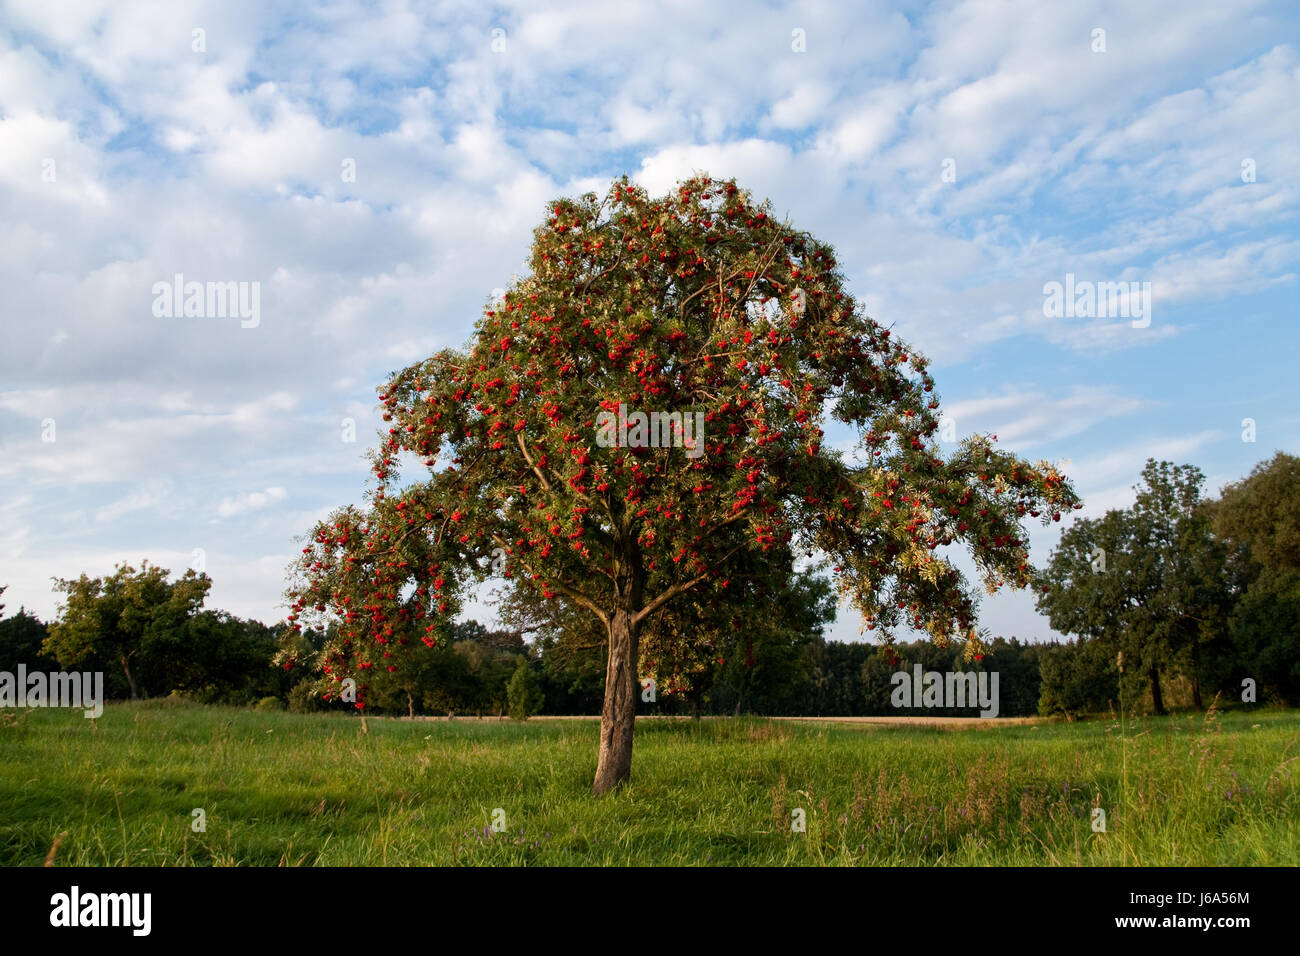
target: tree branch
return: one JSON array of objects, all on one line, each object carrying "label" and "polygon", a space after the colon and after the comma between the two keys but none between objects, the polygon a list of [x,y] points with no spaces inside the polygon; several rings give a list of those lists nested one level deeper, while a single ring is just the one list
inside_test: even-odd
[{"label": "tree branch", "polygon": [[[638,624],[656,612],[675,597],[689,590],[715,573],[711,570],[686,581],[671,586],[646,605],[635,617],[634,622]],[[719,561],[715,567],[725,564],[726,560],[738,551],[742,546],[738,545]]]},{"label": "tree branch", "polygon": [[[554,588],[564,594],[576,603],[592,611],[605,626],[609,627],[609,617],[593,600],[574,588],[572,588],[560,581],[557,580],[551,583]],[[521,555],[518,559],[530,573],[537,573]],[[499,535],[493,535],[493,539],[502,547],[506,547],[506,542]]]},{"label": "tree branch", "polygon": [[525,460],[531,469],[538,478],[541,483],[544,491],[549,494],[553,492],[550,483],[539,467],[535,464],[527,451],[522,432],[516,432],[517,440],[522,453]]}]

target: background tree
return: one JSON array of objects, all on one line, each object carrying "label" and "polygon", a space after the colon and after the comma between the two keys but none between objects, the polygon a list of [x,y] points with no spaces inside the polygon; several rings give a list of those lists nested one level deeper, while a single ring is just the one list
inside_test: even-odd
[{"label": "background tree", "polygon": [[57,659],[61,667],[73,667],[95,656],[120,666],[133,700],[141,695],[131,664],[138,655],[148,656],[149,647],[169,645],[187,633],[191,617],[198,612],[212,583],[210,578],[191,569],[175,582],[168,582],[169,571],[143,562],[139,571],[126,564],[119,565],[112,575],[95,579],[84,574],[76,580],[55,579],[55,589],[68,595],[59,608],[59,619],[52,625],[43,650]]},{"label": "background tree", "polygon": [[[1055,630],[1104,645],[1112,658],[1126,647],[1130,661],[1150,660],[1152,652],[1139,653],[1137,636],[1129,631],[1129,613],[1143,598],[1141,581],[1134,576],[1131,558],[1134,552],[1133,528],[1124,509],[1112,509],[1099,518],[1078,520],[1064,531],[1039,579],[1040,587],[1036,595],[1037,609],[1046,615]],[[1158,666],[1155,684],[1151,687],[1153,699],[1159,699]],[[1149,679],[1151,669],[1142,670],[1131,665],[1129,671],[1139,670],[1143,679]]]},{"label": "background tree", "polygon": [[515,663],[524,646],[518,635],[489,630],[476,620],[440,623],[435,633],[439,639],[433,646],[398,665],[389,663],[371,679],[371,693],[378,710],[413,713],[416,707],[427,711],[501,713],[507,705],[506,690]]},{"label": "background tree", "polygon": [[542,705],[544,698],[531,662],[525,657],[521,657],[508,685],[507,691],[509,714],[513,720],[524,721],[539,711]]},{"label": "background tree", "polygon": [[256,620],[245,620],[223,611],[209,609],[196,612],[185,619],[184,626],[159,627],[139,658],[136,672],[142,684],[161,692],[178,691],[193,699],[208,703],[244,704],[270,696],[284,696],[289,691],[281,674],[272,668],[271,660],[278,645],[276,630]]},{"label": "background tree", "polygon": [[1229,546],[1244,550],[1258,571],[1269,570],[1275,571],[1300,569],[1300,458],[1277,451],[1272,459],[1257,464],[1246,478],[1225,487],[1212,510],[1215,530]]},{"label": "background tree", "polygon": [[466,711],[472,710],[480,717],[485,713],[502,716],[508,708],[507,687],[516,665],[516,655],[504,649],[471,639],[458,641],[453,647],[453,652],[464,661],[465,687],[459,700],[460,708]]},{"label": "background tree", "polygon": [[57,662],[43,652],[43,645],[48,633],[47,625],[23,607],[16,613],[0,619],[0,671],[15,673],[18,664],[24,664],[29,671],[52,671],[57,669]]},{"label": "background tree", "polygon": [[776,576],[770,576],[770,583],[738,606],[728,605],[734,624],[719,643],[721,660],[712,681],[711,695],[720,710],[728,707],[732,712],[776,713],[782,709],[781,702],[791,688],[805,680],[810,669],[807,645],[821,638],[825,628],[836,620],[836,599],[832,585],[814,567],[800,572],[778,568]]},{"label": "background tree", "polygon": [[1202,496],[1204,476],[1196,466],[1147,461],[1132,512],[1139,535],[1135,542],[1153,579],[1153,587],[1135,616],[1142,631],[1152,635],[1151,642],[1168,648],[1170,657],[1191,682],[1194,707],[1205,709],[1200,687],[1210,668],[1227,650],[1227,619],[1232,597],[1225,578],[1226,551],[1212,533],[1209,508]]},{"label": "background tree", "polygon": [[981,664],[975,665],[966,662],[966,669],[972,666],[999,674],[999,714],[1003,716],[1028,716],[1037,714],[1041,691],[1041,678],[1040,655],[1043,648],[1041,644],[1021,641],[1015,637],[1008,639],[1000,636],[992,639],[987,645]]},{"label": "background tree", "polygon": [[[656,701],[642,704],[642,712],[672,713],[677,703],[697,716],[710,693],[734,708],[753,687],[760,694],[784,694],[785,685],[797,682],[806,660],[801,648],[835,617],[835,600],[829,583],[812,571],[795,573],[788,548],[773,549],[732,566],[728,602],[703,603],[689,595],[671,604],[644,625],[640,635],[640,678],[656,681]],[[606,666],[608,631],[591,613],[561,596],[546,600],[535,589],[515,583],[501,598],[501,615],[510,628],[535,635],[545,673],[562,686],[551,694],[558,705],[571,699],[580,700],[579,708],[560,706],[552,713],[581,713],[592,691],[600,691]]]},{"label": "background tree", "polygon": [[1127,672],[1146,682],[1155,714],[1166,713],[1161,681],[1162,670],[1178,669],[1190,677],[1194,705],[1203,708],[1200,687],[1205,661],[1224,648],[1230,597],[1224,578],[1225,551],[1211,533],[1208,513],[1200,496],[1204,476],[1193,466],[1147,460],[1132,508],[1111,510],[1101,518],[1078,521],[1064,533],[1042,576],[1038,605],[1057,631],[1104,642],[1112,654],[1124,651]]},{"label": "background tree", "polygon": [[329,676],[320,672],[320,655],[328,639],[322,629],[308,629],[295,631],[287,627],[278,633],[279,647],[271,663],[282,683],[288,686],[286,698],[289,709],[298,712],[316,712],[340,703],[336,693],[332,702],[328,698],[327,690],[333,690],[332,683],[327,683]]},{"label": "background tree", "polygon": [[[432,629],[468,583],[493,574],[493,551],[508,555],[506,570],[547,596],[560,595],[593,614],[609,635],[595,793],[614,788],[630,775],[641,633],[645,624],[676,599],[727,603],[732,569],[745,556],[780,545],[830,556],[844,596],[885,633],[904,622],[943,640],[973,635],[977,594],[940,549],[954,544],[970,550],[987,589],[1030,583],[1025,516],[1051,520],[1078,503],[1066,480],[1048,463],[1029,464],[974,436],[946,460],[936,445],[938,404],[924,358],[862,312],[847,291],[831,247],[781,221],[732,182],[698,176],[656,200],[623,177],[605,195],[556,200],[534,235],[529,273],[486,308],[466,349],[444,351],[394,374],[379,392],[390,429],[372,458],[377,485],[365,514],[346,508],[315,529],[290,586],[296,619],[330,614],[349,626],[326,656],[331,668],[361,667],[406,624]],[[828,415],[858,437],[851,455],[822,446]],[[621,428],[626,412],[678,415],[676,429]],[[402,484],[402,461],[423,462],[427,477]]]},{"label": "background tree", "polygon": [[834,715],[861,716],[871,712],[869,701],[879,673],[872,662],[883,658],[877,658],[875,646],[864,643],[823,642],[819,644],[812,660],[813,710],[816,715]]},{"label": "background tree", "polygon": [[1041,677],[1041,685],[1037,710],[1042,716],[1064,715],[1070,720],[1084,713],[1104,712],[1118,701],[1119,677],[1116,652],[1110,643],[1099,638],[1081,638],[1075,642],[1055,643],[1041,648],[1038,658]]},{"label": "background tree", "polygon": [[1226,487],[1211,508],[1214,530],[1229,551],[1229,579],[1236,600],[1228,627],[1240,667],[1227,679],[1240,689],[1240,678],[1251,677],[1260,683],[1262,689],[1290,704],[1300,699],[1300,458],[1279,452],[1270,461],[1258,463],[1247,478]]},{"label": "background tree", "polygon": [[543,690],[546,698],[545,709],[547,713],[568,715],[599,713],[603,697],[603,684],[607,661],[607,630],[586,609],[571,602],[545,598],[533,587],[515,585],[499,591],[498,613],[505,626],[522,635],[531,634],[533,645],[541,660]]},{"label": "background tree", "polygon": [[[422,712],[431,708],[430,701],[446,702],[449,712],[459,704],[465,675],[465,670],[448,664],[448,655],[430,653],[416,656],[393,671],[380,673],[379,688],[375,695],[379,710],[404,713],[412,718],[418,709]],[[459,660],[456,655],[449,655],[454,659]]]}]

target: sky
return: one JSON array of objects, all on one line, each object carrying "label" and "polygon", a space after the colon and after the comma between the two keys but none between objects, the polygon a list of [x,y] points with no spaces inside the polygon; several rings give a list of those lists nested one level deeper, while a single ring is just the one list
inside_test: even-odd
[{"label": "sky", "polygon": [[[1296,273],[1300,263],[1300,9],[1291,3],[1087,2],[802,3],[737,6],[722,2],[511,4],[6,1],[0,12],[0,571],[7,615],[22,606],[49,620],[58,612],[52,579],[107,574],[120,562],[203,568],[214,580],[207,605],[269,622],[282,619],[285,572],[311,525],[339,505],[361,501],[379,423],[375,389],[391,372],[468,338],[486,300],[524,270],[529,239],[551,199],[605,189],[625,172],[657,196],[697,171],[732,178],[835,249],[851,290],[871,316],[928,356],[953,439],[982,431],[1023,457],[1065,464],[1090,518],[1127,504],[1148,457],[1200,466],[1210,495],[1277,452],[1300,450]],[[1037,640],[1056,636],[1026,593],[985,598],[980,622],[994,634]],[[184,282],[235,283],[247,309],[195,317],[170,309],[176,275]],[[1054,311],[1051,284],[1130,293]],[[1047,529],[1032,524],[1032,560],[1042,565],[1069,519]],[[844,607],[828,637],[860,640],[860,620]]]}]

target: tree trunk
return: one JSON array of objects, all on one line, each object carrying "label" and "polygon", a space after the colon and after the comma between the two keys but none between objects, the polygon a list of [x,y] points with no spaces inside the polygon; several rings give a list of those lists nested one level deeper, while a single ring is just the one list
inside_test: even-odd
[{"label": "tree trunk", "polygon": [[132,701],[138,699],[137,685],[129,667],[128,661],[130,655],[125,655],[121,657],[121,662],[129,687]]},{"label": "tree trunk", "polygon": [[634,610],[623,605],[615,611],[609,626],[609,652],[602,713],[598,765],[592,790],[597,795],[610,791],[629,779],[632,757],[637,691],[637,627]]},{"label": "tree trunk", "polygon": [[407,695],[408,699],[408,717],[412,719],[414,715],[413,710],[413,700],[412,696],[409,692]]},{"label": "tree trunk", "polygon": [[1153,708],[1156,715],[1163,716],[1166,712],[1164,708],[1161,691],[1158,670],[1154,665],[1149,669],[1149,676],[1153,702]]},{"label": "tree trunk", "polygon": [[1203,703],[1199,681],[1200,659],[1198,642],[1194,639],[1192,645],[1192,687],[1193,701],[1194,705],[1198,711],[1204,711],[1205,708]]}]

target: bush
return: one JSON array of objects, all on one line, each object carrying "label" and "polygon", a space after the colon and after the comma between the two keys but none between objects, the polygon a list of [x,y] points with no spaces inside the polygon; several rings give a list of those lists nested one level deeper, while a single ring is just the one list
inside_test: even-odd
[{"label": "bush", "polygon": [[277,711],[285,709],[285,702],[278,697],[270,696],[262,698],[255,703],[254,709],[260,711]]},{"label": "bush", "polygon": [[323,700],[317,686],[317,682],[311,678],[307,678],[300,681],[291,688],[288,695],[288,710],[298,713],[311,713],[323,711],[328,707],[327,702]]},{"label": "bush", "polygon": [[525,658],[521,660],[510,680],[507,690],[510,717],[516,720],[525,720],[540,710],[544,696],[529,661]]},{"label": "bush", "polygon": [[1063,714],[1072,720],[1076,714],[1106,712],[1119,697],[1118,672],[1114,653],[1098,640],[1082,639],[1076,642],[1050,645],[1040,651],[1041,694],[1038,705],[1039,713],[1044,716]]}]

